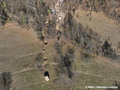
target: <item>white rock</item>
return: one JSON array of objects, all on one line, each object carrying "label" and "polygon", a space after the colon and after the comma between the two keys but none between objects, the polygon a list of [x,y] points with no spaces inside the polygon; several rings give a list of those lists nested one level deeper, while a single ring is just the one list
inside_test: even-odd
[{"label": "white rock", "polygon": [[61,19],[60,15],[58,19],[61,20],[62,18]]},{"label": "white rock", "polygon": [[47,75],[45,78],[46,81],[49,81],[49,77]]}]

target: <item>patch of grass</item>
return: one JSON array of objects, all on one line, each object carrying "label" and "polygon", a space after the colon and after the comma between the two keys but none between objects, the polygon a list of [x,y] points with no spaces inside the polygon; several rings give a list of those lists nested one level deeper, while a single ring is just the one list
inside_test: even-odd
[{"label": "patch of grass", "polygon": [[42,75],[38,72],[40,71],[35,71],[37,70],[33,71],[35,70],[31,71],[28,71],[20,74],[24,80],[28,82],[30,84],[34,84],[39,82],[42,83],[44,76],[40,76]]},{"label": "patch of grass", "polygon": [[[55,77],[52,72],[50,72],[50,81],[46,82],[44,78],[44,71],[34,70],[30,71],[29,71],[22,73],[20,73],[20,75],[26,84],[25,86],[24,84],[24,89],[27,90],[53,90],[53,89],[55,85],[54,86],[52,81],[54,77],[55,79]],[[54,69],[50,67],[49,69],[48,67],[48,71],[53,71],[51,70]],[[26,87],[27,86],[29,87]]]},{"label": "patch of grass", "polygon": [[23,25],[27,24],[26,23],[25,17],[23,16],[22,15],[21,24]]},{"label": "patch of grass", "polygon": [[82,58],[85,59],[89,59],[97,57],[96,56],[96,54],[95,54],[91,52],[92,53],[88,52],[81,52]]}]

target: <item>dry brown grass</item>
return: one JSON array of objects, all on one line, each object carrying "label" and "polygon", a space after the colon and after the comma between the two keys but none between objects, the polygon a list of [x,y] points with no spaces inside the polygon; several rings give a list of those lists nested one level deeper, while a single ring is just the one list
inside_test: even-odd
[{"label": "dry brown grass", "polygon": [[[86,11],[79,9],[75,12],[77,13],[74,15],[77,21],[81,23],[84,27],[88,26],[90,28],[95,32],[96,32],[101,36],[101,40],[110,40],[110,43],[111,41],[113,45],[117,45],[119,41],[120,33],[119,35],[120,30],[119,27],[120,29],[120,24],[115,24],[117,23],[113,20],[105,16],[106,15],[101,12],[95,13],[96,12],[91,12],[91,15],[89,11]],[[78,17],[75,16],[78,15]]]},{"label": "dry brown grass", "polygon": [[[2,27],[0,27],[0,74],[4,71],[8,71],[12,73],[12,78],[13,82],[11,88],[11,89],[16,88],[16,90],[41,90],[39,89],[46,90],[54,90],[56,87],[56,90],[74,90],[78,89],[82,90],[87,85],[113,85],[115,80],[119,82],[120,82],[119,78],[120,74],[119,72],[120,68],[119,67],[119,63],[110,61],[105,59],[107,58],[99,57],[90,58],[87,62],[80,54],[80,50],[79,48],[72,45],[70,41],[67,40],[62,37],[61,41],[60,41],[63,46],[63,51],[66,52],[68,46],[73,49],[75,50],[75,60],[73,63],[72,67],[74,76],[72,80],[75,82],[72,85],[67,78],[64,82],[64,86],[61,84],[56,84],[54,81],[59,77],[56,72],[55,70],[54,57],[56,56],[56,52],[54,48],[54,43],[56,43],[58,39],[48,39],[48,42],[47,47],[45,53],[44,53],[47,58],[47,62],[49,65],[45,67],[44,67],[43,71],[41,70],[37,70],[35,67],[35,59],[38,53],[43,51],[42,49],[43,45],[37,38],[35,34],[30,30],[28,30],[19,27],[14,24],[9,23]],[[44,73],[46,70],[49,71],[50,76],[50,80],[49,82],[45,82],[44,77]],[[65,44],[62,44],[64,40]]]}]

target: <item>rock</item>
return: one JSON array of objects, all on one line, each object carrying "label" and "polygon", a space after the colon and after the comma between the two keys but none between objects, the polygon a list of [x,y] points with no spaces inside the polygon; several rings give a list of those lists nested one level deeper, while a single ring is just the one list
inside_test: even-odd
[{"label": "rock", "polygon": [[46,50],[45,46],[44,48],[43,46],[43,50]]},{"label": "rock", "polygon": [[44,43],[46,46],[48,42],[47,41],[46,39],[44,42]]},{"label": "rock", "polygon": [[48,58],[44,57],[44,61],[48,60],[46,59]]},{"label": "rock", "polygon": [[49,81],[49,77],[47,75],[45,78],[46,81]]},{"label": "rock", "polygon": [[49,81],[49,72],[47,70],[44,74],[46,82],[47,81]]}]

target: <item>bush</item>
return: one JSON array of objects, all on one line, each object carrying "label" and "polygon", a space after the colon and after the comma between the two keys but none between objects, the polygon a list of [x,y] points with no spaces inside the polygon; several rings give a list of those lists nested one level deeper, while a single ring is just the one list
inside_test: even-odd
[{"label": "bush", "polygon": [[5,9],[4,11],[3,7],[0,6],[0,24],[3,25],[5,24],[8,18],[8,14],[7,16]]},{"label": "bush", "polygon": [[[56,66],[56,70],[58,74],[62,73],[66,75],[70,78],[72,78],[73,74],[72,69],[72,65],[74,58],[74,50],[72,48],[68,47],[66,52],[64,55],[63,52],[60,51],[60,52],[57,51],[58,55],[57,53],[57,57],[55,57],[55,62],[58,62],[59,63],[57,67]],[[56,50],[60,50],[58,49],[57,49]]]},{"label": "bush", "polygon": [[111,48],[111,46],[107,40],[106,40],[103,45],[102,47],[102,51],[104,54],[104,56],[115,59],[117,59],[117,56],[116,51]]},{"label": "bush", "polygon": [[0,86],[1,90],[9,90],[10,88],[10,86],[12,82],[11,73],[9,72],[3,72],[0,76]]}]

